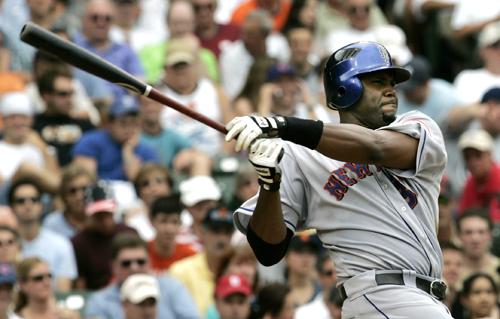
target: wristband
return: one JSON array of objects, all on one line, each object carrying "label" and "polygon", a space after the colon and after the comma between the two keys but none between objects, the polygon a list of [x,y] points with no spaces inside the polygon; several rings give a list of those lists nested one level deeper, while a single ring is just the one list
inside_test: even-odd
[{"label": "wristband", "polygon": [[309,120],[301,119],[294,117],[284,117],[286,124],[280,127],[279,128],[279,136],[283,139],[294,143],[300,145],[307,147],[313,150],[317,147],[321,138],[323,131],[323,127],[324,125],[322,121]]}]

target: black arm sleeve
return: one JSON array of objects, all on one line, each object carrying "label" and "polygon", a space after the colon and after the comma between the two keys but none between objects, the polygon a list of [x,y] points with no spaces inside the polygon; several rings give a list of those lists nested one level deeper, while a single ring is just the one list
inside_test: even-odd
[{"label": "black arm sleeve", "polygon": [[284,240],[277,244],[271,244],[266,242],[257,235],[253,230],[249,223],[247,230],[247,239],[255,254],[258,260],[261,264],[265,266],[269,266],[273,265],[277,263],[285,256],[288,246],[293,235],[293,232],[287,228],[287,232],[286,236]]}]

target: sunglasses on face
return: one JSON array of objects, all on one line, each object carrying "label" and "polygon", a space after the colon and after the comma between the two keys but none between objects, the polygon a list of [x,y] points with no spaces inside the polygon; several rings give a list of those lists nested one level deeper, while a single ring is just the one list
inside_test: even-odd
[{"label": "sunglasses on face", "polygon": [[15,242],[15,240],[13,239],[6,239],[8,240],[0,241],[0,248],[3,247],[7,247],[12,246]]},{"label": "sunglasses on face", "polygon": [[110,23],[112,21],[113,17],[111,15],[107,15],[91,14],[93,15],[89,15],[89,19],[94,23],[100,22],[101,21],[106,23]]},{"label": "sunglasses on face", "polygon": [[161,176],[157,176],[150,179],[145,180],[140,183],[141,188],[143,188],[151,186],[153,184],[163,184],[167,182],[167,178]]},{"label": "sunglasses on face", "polygon": [[40,201],[40,197],[18,197],[13,200],[14,204],[19,205],[21,205],[27,203],[28,201],[34,204],[39,203]]},{"label": "sunglasses on face", "polygon": [[35,282],[41,282],[45,280],[46,279],[52,279],[52,275],[51,273],[47,273],[45,274],[41,274],[30,277],[29,280]]},{"label": "sunglasses on face", "polygon": [[53,93],[52,94],[58,97],[69,97],[73,95],[74,93],[74,91],[70,90],[55,90],[51,92]]},{"label": "sunglasses on face", "polygon": [[207,4],[194,4],[193,7],[195,12],[197,13],[203,10],[213,11],[215,9],[215,5],[214,3],[211,3]]},{"label": "sunglasses on face", "polygon": [[139,258],[137,259],[128,259],[120,261],[120,266],[123,268],[130,268],[133,263],[135,263],[139,266],[143,266],[145,265],[147,261],[146,259]]},{"label": "sunglasses on face", "polygon": [[364,6],[352,6],[347,9],[349,10],[347,10],[350,15],[353,15],[358,13],[363,14],[368,14],[370,11],[371,7],[368,5]]}]

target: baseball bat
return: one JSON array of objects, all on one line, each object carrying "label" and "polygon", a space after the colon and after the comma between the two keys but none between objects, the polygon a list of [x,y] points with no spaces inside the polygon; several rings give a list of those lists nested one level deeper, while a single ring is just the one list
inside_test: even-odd
[{"label": "baseball bat", "polygon": [[20,34],[20,39],[34,47],[52,54],[64,61],[72,65],[120,86],[137,94],[143,95],[162,104],[172,108],[190,117],[207,125],[224,134],[228,133],[223,124],[213,120],[198,112],[188,108],[163,94],[159,91],[151,86],[139,80],[130,74],[98,56],[58,36],[53,33],[28,21],[23,27]]}]

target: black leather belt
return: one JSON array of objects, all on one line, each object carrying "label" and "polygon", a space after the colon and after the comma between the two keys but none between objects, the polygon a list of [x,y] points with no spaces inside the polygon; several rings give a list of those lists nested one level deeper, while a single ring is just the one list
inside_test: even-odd
[{"label": "black leather belt", "polygon": [[[434,280],[422,276],[417,274],[416,277],[416,287],[424,291],[439,300],[443,300],[445,297],[447,287],[445,283],[441,280],[434,279]],[[375,274],[375,278],[377,285],[405,285],[403,277],[403,271],[391,273],[383,273]],[[340,295],[343,301],[348,297],[343,285],[339,286]]]}]

